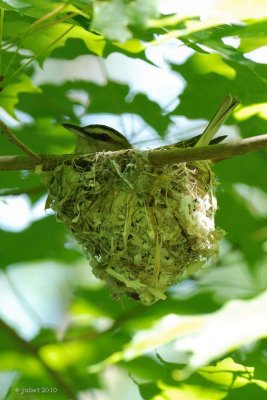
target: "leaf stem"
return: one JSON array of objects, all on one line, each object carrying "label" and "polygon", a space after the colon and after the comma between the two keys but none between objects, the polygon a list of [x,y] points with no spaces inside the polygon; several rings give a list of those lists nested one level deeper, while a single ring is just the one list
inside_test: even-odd
[{"label": "leaf stem", "polygon": [[[57,25],[58,23],[66,21],[77,15],[77,12],[71,12],[59,18],[58,19],[41,24],[41,22],[45,22],[47,18],[46,17],[48,14],[45,15],[40,18],[32,23],[29,27],[22,32],[14,39],[14,38],[7,40],[5,45],[7,45],[2,49],[6,51],[7,51],[11,48],[17,44],[17,46],[21,46],[22,41],[29,36],[36,33],[37,31],[46,29],[47,28]],[[91,7],[87,5],[79,10],[84,13],[85,13],[88,7],[89,8]],[[57,9],[57,13],[66,7],[66,2],[63,8]],[[54,11],[53,16],[57,15]],[[88,19],[90,18],[88,15]]]},{"label": "leaf stem", "polygon": [[[73,12],[60,18],[56,20],[45,23],[50,18],[55,16],[65,9],[64,8],[72,1],[67,1],[66,3],[57,7],[57,8],[41,17],[35,21],[22,33],[20,35],[17,39],[12,41],[11,43],[7,45],[4,50],[7,51],[17,43],[17,47],[15,52],[9,63],[6,68],[5,74],[6,76],[8,71],[12,65],[21,48],[22,43],[24,39],[40,30],[44,30],[48,28],[52,27],[71,18],[78,14]],[[89,7],[87,6],[80,10],[83,12]],[[41,54],[39,53],[36,57],[37,57]],[[30,62],[34,60],[31,58]]]},{"label": "leaf stem", "polygon": [[71,25],[64,33],[59,36],[46,47],[44,48],[38,53],[34,56],[30,58],[27,62],[22,65],[7,79],[5,83],[6,83],[12,80],[17,74],[40,56],[52,47],[63,37],[71,30],[73,29],[75,25]]}]

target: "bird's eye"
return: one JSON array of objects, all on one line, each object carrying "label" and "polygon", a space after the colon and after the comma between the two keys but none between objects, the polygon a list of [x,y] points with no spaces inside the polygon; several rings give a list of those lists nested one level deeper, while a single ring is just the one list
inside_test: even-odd
[{"label": "bird's eye", "polygon": [[110,136],[108,134],[102,133],[104,134],[99,134],[98,136],[100,140],[105,141],[106,141],[110,140]]}]

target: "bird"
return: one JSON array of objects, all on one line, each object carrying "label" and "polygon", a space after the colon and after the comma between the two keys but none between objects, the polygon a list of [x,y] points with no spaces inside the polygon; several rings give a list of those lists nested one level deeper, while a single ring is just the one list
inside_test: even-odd
[{"label": "bird", "polygon": [[[77,142],[74,152],[78,154],[83,154],[107,151],[115,151],[127,149],[131,149],[132,146],[125,136],[113,128],[106,125],[96,124],[92,124],[84,127],[80,127],[69,123],[62,123],[63,127],[77,135]],[[206,128],[203,133],[190,139],[161,147],[166,149],[174,147],[178,148],[193,147],[198,147],[215,144],[219,143],[227,137],[225,136],[220,136],[213,139],[213,138],[224,122],[229,116],[233,110],[239,103],[238,98],[228,94],[225,98]]]}]

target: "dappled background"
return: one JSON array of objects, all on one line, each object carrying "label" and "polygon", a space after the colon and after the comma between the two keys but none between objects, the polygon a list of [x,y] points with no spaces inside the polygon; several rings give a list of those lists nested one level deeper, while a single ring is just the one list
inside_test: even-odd
[{"label": "dappled background", "polygon": [[[265,399],[267,394],[267,325],[265,312],[267,305],[267,159],[266,150],[217,163],[214,167],[217,177],[216,192],[218,199],[217,225],[227,232],[222,240],[219,258],[191,277],[169,289],[166,300],[147,307],[126,299],[115,301],[104,284],[93,276],[90,267],[79,246],[56,219],[51,210],[44,211],[46,194],[37,174],[27,171],[1,171],[0,226],[0,398],[15,399],[52,398],[61,399],[72,398],[104,400],[122,399],[145,400],[178,399]],[[230,93],[240,98],[240,105],[220,131],[232,140],[267,133],[267,35],[266,5],[264,0],[253,2],[253,8],[246,2],[216,1],[212,3],[188,0],[183,7],[172,1],[93,1],[50,1],[0,1],[3,38],[1,58],[2,89],[0,93],[1,118],[33,151],[44,154],[63,154],[73,152],[75,137],[61,126],[62,121],[82,125],[94,123],[107,124],[123,133],[135,147],[146,149],[185,139],[201,133],[226,94]],[[1,135],[0,155],[22,154],[5,136]],[[46,393],[38,394],[22,392],[45,387]]]}]

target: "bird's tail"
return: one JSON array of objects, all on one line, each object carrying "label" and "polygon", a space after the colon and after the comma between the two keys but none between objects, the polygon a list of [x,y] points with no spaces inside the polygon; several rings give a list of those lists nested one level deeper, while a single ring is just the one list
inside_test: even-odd
[{"label": "bird's tail", "polygon": [[232,95],[228,94],[225,98],[215,114],[202,134],[194,146],[195,147],[199,147],[208,145],[211,141],[214,136],[223,124],[225,121],[230,115],[234,109],[239,103],[239,101],[237,97],[233,97]]}]

